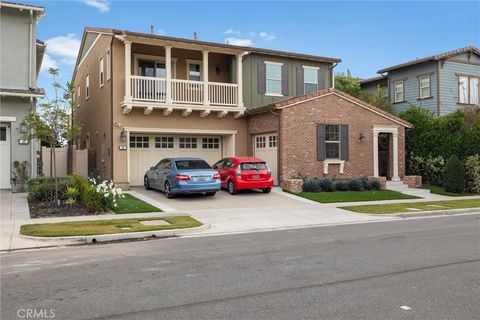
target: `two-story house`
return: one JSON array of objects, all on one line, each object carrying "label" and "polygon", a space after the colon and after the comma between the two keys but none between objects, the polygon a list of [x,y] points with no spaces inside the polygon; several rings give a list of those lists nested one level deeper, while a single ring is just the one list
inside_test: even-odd
[{"label": "two-story house", "polygon": [[480,50],[472,46],[450,51],[424,58],[418,59],[376,71],[380,76],[361,81],[361,88],[375,95],[379,87],[385,92],[393,106],[395,113],[403,111],[411,105],[415,105],[430,110],[437,116],[445,115],[465,106],[479,106]]},{"label": "two-story house", "polygon": [[[374,175],[375,136],[384,129],[394,134],[395,160],[392,164],[392,177],[403,176],[403,128],[410,125],[397,118],[333,90],[333,69],[341,59],[288,52],[231,45],[111,29],[85,28],[72,80],[75,86],[75,106],[73,112],[73,122],[83,125],[82,135],[77,143],[79,147],[89,149],[89,172],[96,170],[103,177],[113,179],[120,187],[143,185],[145,171],[165,157],[180,156],[199,156],[212,164],[223,157],[255,155],[267,160],[277,182],[299,173],[317,175],[338,173],[347,176]],[[303,107],[304,102],[319,110],[329,109],[328,113],[306,113],[288,114]],[[275,106],[284,101],[292,101],[286,113]],[[289,142],[292,149],[282,155],[282,139]],[[294,127],[283,133],[281,122]],[[296,127],[304,130],[295,142]],[[287,154],[296,157],[297,161],[286,161]],[[301,147],[292,147],[299,142]]]},{"label": "two-story house", "polygon": [[28,114],[35,111],[37,99],[44,97],[44,90],[36,86],[37,80],[46,46],[42,41],[36,39],[37,22],[44,16],[44,7],[12,3],[1,1],[0,7],[0,94],[0,189],[10,189],[13,166],[14,161],[27,161],[29,165],[29,175],[36,175],[36,143],[21,138],[27,132],[27,128],[21,120]]}]

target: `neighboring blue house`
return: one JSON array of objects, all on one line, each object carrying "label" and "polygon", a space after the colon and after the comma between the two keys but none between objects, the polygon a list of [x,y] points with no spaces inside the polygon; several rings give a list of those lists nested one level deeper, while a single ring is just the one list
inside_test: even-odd
[{"label": "neighboring blue house", "polygon": [[398,113],[405,110],[412,104],[430,110],[437,116],[445,115],[465,106],[479,106],[480,50],[473,46],[467,47],[400,64],[387,68],[378,71],[379,77],[372,78],[361,81],[362,90],[376,94],[379,86],[385,92],[393,106],[394,113]]}]

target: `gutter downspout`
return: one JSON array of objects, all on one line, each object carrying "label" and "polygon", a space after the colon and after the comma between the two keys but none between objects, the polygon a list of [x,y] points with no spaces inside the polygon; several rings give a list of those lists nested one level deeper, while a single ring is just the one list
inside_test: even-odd
[{"label": "gutter downspout", "polygon": [[330,71],[331,69],[331,88],[335,88],[335,76],[333,70],[338,64],[339,63],[334,63],[331,68]]},{"label": "gutter downspout", "polygon": [[29,65],[28,69],[29,73],[28,78],[28,84],[29,88],[33,88],[32,77],[32,68],[33,60],[32,62],[33,50],[33,10],[30,10],[30,16],[29,35]]},{"label": "gutter downspout", "polygon": [[[111,121],[110,125],[111,131],[111,179],[113,182],[114,178],[114,151],[115,153],[114,144],[114,140],[113,136],[114,132],[114,128],[113,101],[113,84],[114,78],[113,69],[114,71],[113,64],[113,43],[115,38],[112,35],[110,46],[110,57],[109,68],[111,69],[106,71],[110,73],[110,103]],[[127,144],[129,148],[128,141],[125,143]]]}]

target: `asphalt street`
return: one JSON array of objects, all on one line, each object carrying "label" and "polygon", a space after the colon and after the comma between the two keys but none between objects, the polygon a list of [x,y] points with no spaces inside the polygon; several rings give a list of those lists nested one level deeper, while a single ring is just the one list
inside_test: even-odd
[{"label": "asphalt street", "polygon": [[284,319],[480,319],[480,215],[464,215],[324,227],[220,236],[181,238],[60,248],[1,254],[1,319],[25,319],[27,310],[43,311],[46,319],[59,319]]}]

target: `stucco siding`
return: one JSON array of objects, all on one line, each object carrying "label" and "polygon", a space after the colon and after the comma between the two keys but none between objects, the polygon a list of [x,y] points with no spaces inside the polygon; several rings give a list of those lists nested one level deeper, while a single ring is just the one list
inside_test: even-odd
[{"label": "stucco siding", "polygon": [[[255,108],[287,99],[292,97],[297,96],[296,89],[296,71],[297,67],[306,66],[318,67],[323,71],[325,88],[331,87],[331,77],[330,64],[317,62],[286,58],[255,54],[251,54],[244,57],[243,66],[243,72],[244,104],[246,108]],[[283,63],[283,65],[288,67],[288,96],[274,97],[259,93],[258,88],[258,63],[267,61]]]},{"label": "stucco siding", "polygon": [[[0,87],[12,89],[27,89],[34,86],[36,75],[36,44],[35,46],[36,32],[34,26],[32,36],[30,40],[30,17],[28,11],[21,11],[17,9],[7,8],[2,7],[0,11],[0,30],[1,38],[0,63]],[[32,76],[29,78],[29,71]]]},{"label": "stucco siding", "polygon": [[[392,71],[389,73],[390,85],[389,93],[394,112],[397,114],[408,109],[411,104],[427,109],[437,115],[437,76],[436,63],[432,62],[428,62],[422,64],[407,68]],[[419,99],[419,80],[418,75],[433,73],[431,76],[431,94],[432,98],[424,99]],[[398,103],[394,103],[394,81],[404,79],[404,102]]]},{"label": "stucco siding", "polygon": [[440,107],[440,115],[444,115],[453,112],[459,108],[458,99],[458,76],[455,74],[466,74],[475,76],[480,77],[480,66],[477,65],[455,62],[447,60],[443,63],[444,64],[440,63],[441,94]]}]

